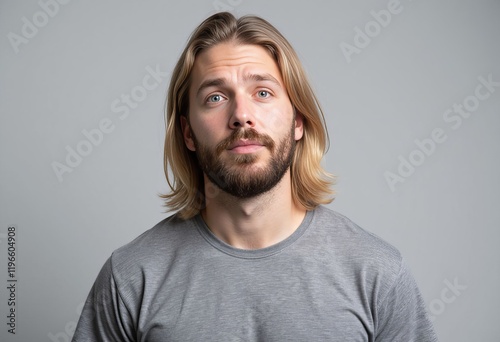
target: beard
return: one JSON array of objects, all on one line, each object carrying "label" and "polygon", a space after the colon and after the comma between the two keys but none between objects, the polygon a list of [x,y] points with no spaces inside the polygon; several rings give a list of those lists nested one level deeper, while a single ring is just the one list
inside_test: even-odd
[{"label": "beard", "polygon": [[[240,198],[251,198],[269,191],[278,184],[291,165],[296,145],[293,123],[288,133],[277,145],[271,137],[265,134],[260,134],[253,128],[245,129],[241,128],[233,131],[231,135],[222,141],[213,150],[201,144],[192,131],[196,155],[201,169],[211,182],[228,194]],[[258,159],[258,155],[252,153],[230,156],[227,161],[221,159],[221,154],[234,143],[242,139],[256,140],[270,151],[270,161],[263,167],[258,168],[253,164]]]}]

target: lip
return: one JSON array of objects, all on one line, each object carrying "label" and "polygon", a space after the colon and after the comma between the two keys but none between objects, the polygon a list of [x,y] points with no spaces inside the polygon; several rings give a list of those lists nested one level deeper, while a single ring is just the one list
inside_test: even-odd
[{"label": "lip", "polygon": [[230,145],[228,149],[229,150],[236,153],[250,153],[254,152],[263,147],[263,144],[257,141],[253,140],[240,140]]}]

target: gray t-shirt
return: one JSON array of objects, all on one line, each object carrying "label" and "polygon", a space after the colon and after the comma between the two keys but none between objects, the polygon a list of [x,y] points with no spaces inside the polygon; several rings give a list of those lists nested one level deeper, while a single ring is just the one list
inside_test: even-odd
[{"label": "gray t-shirt", "polygon": [[216,342],[257,341],[371,341],[424,342],[437,340],[418,289],[397,249],[361,228],[344,216],[325,207],[320,207],[307,213],[301,225],[290,237],[275,245],[257,250],[237,249],[223,242],[212,234],[200,216],[183,221],[173,215],[114,252],[101,270],[85,304],[73,340],[77,342],[98,341],[212,341]]}]

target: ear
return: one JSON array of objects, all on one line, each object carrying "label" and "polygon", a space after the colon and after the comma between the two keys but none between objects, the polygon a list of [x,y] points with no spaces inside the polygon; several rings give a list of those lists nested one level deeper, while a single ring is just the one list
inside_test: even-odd
[{"label": "ear", "polygon": [[180,119],[181,127],[183,134],[184,141],[186,145],[186,146],[189,150],[194,151],[196,150],[194,142],[192,133],[191,128],[189,125],[188,121],[185,116],[181,116]]},{"label": "ear", "polygon": [[304,121],[303,115],[299,112],[297,110],[295,117],[295,140],[297,141],[301,139],[303,137]]}]

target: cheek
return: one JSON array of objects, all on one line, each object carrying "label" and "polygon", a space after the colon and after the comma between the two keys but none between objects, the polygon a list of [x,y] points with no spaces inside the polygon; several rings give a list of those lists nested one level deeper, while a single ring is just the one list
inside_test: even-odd
[{"label": "cheek", "polygon": [[220,134],[223,130],[217,123],[215,119],[210,120],[193,120],[191,123],[191,127],[192,131],[195,136],[197,141],[201,144],[208,146],[214,146],[225,137]]},{"label": "cheek", "polygon": [[281,136],[289,134],[293,123],[293,110],[291,107],[278,110],[279,109],[271,111],[268,116],[264,118],[263,123],[263,127],[266,127],[266,130],[270,135],[283,137]]}]

